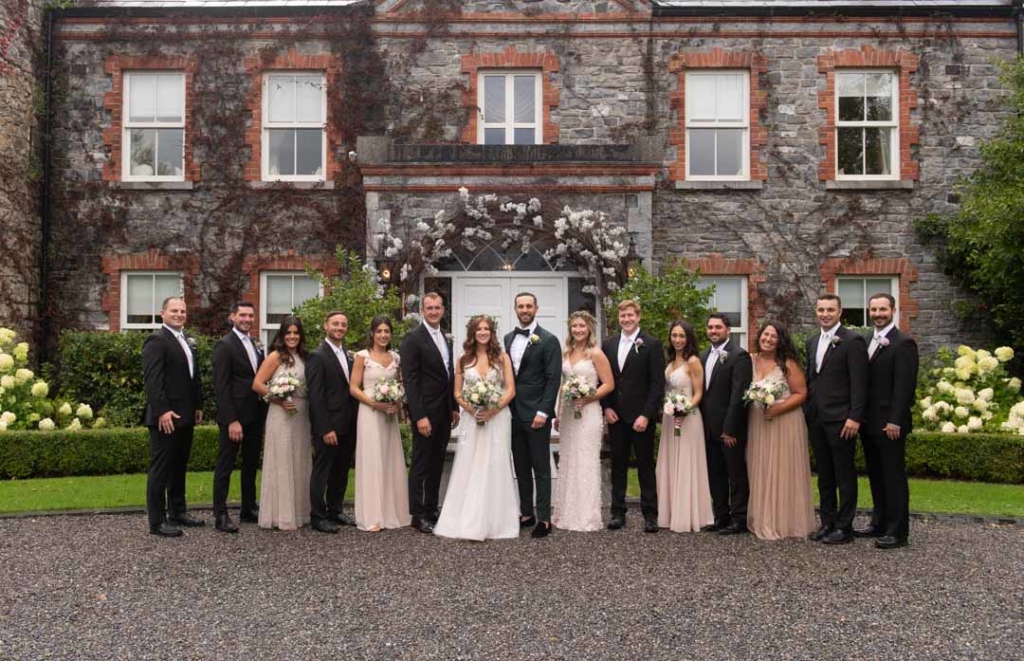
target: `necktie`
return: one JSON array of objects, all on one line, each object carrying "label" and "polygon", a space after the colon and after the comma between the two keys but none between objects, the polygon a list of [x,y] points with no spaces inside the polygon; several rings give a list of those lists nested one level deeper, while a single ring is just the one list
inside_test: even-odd
[{"label": "necktie", "polygon": [[445,365],[447,374],[450,367],[447,349],[447,345],[440,331],[431,330],[431,335]]},{"label": "necktie", "polygon": [[875,333],[872,340],[871,344],[869,348],[869,358],[872,357],[879,347],[881,343],[880,342],[881,335]]},{"label": "necktie", "polygon": [[193,356],[190,348],[182,332],[177,332],[175,335],[186,356],[189,370],[190,377],[194,376]]},{"label": "necktie", "polygon": [[346,380],[349,381],[350,379],[349,369],[348,365],[347,356],[344,349],[339,347],[335,349],[338,359],[342,367]]},{"label": "necktie", "polygon": [[825,354],[831,341],[831,338],[829,334],[823,332],[820,337],[816,353],[816,373],[820,372]]},{"label": "necktie", "polygon": [[621,336],[618,354],[618,364],[621,372],[623,368],[629,352],[630,348],[633,344],[633,340],[625,336]]},{"label": "necktie", "polygon": [[254,374],[257,370],[257,360],[255,350],[253,346],[251,338],[247,335],[243,335],[243,342],[251,364]]},{"label": "necktie", "polygon": [[712,347],[709,352],[707,361],[705,367],[705,389],[710,385],[711,376],[719,360],[722,351],[718,348]]}]

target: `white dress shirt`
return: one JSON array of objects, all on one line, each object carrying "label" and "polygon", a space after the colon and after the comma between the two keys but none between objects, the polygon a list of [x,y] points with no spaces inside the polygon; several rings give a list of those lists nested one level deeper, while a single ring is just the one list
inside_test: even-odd
[{"label": "white dress shirt", "polygon": [[256,353],[256,351],[250,336],[241,332],[236,328],[233,327],[233,331],[239,338],[248,355],[254,374],[257,370],[258,360]]},{"label": "white dress shirt", "polygon": [[705,391],[710,384],[711,377],[714,370],[720,361],[721,355],[727,351],[726,348],[730,340],[728,339],[717,347],[713,346],[708,354],[704,368],[705,380]]},{"label": "white dress shirt", "polygon": [[816,352],[816,356],[815,373],[820,372],[824,358],[829,346],[835,336],[840,324],[836,323],[831,329],[825,330],[821,330]]},{"label": "white dress shirt", "polygon": [[514,335],[510,346],[510,357],[517,374],[521,365],[522,359],[529,344],[529,337],[534,334],[537,324],[536,320],[524,329],[520,328],[528,332],[524,335],[517,333]]},{"label": "white dress shirt", "polygon": [[633,347],[640,332],[639,328],[631,335],[621,334],[618,352],[618,364],[621,371],[624,367],[625,362],[629,352]]},{"label": "white dress shirt", "polygon": [[192,352],[182,331],[176,330],[164,324],[164,327],[173,334],[178,341],[186,356],[188,364],[189,373],[190,377],[194,377],[194,361]]},{"label": "white dress shirt", "polygon": [[345,375],[346,380],[350,382],[351,379],[349,370],[347,354],[343,346],[336,346],[328,341],[328,343],[333,349]]},{"label": "white dress shirt", "polygon": [[869,347],[869,358],[873,357],[874,353],[880,347],[879,338],[886,337],[893,328],[895,324],[895,320],[880,330],[876,329]]},{"label": "white dress shirt", "polygon": [[435,329],[425,322],[424,325],[428,331],[444,362],[446,370],[446,375],[451,373],[451,366],[450,357],[448,352],[447,341],[439,327]]}]

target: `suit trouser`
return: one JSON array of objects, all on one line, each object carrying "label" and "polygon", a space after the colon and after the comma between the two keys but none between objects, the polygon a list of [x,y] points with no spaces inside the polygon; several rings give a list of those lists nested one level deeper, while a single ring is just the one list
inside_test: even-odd
[{"label": "suit trouser", "polygon": [[163,434],[156,426],[150,426],[149,433],[150,462],[147,473],[147,508],[149,524],[152,529],[164,521],[168,516],[172,518],[186,513],[185,485],[187,465],[193,440],[194,428],[177,426],[172,434]]},{"label": "suit trouser", "polygon": [[[539,521],[550,521],[551,517],[550,424],[538,429],[531,429],[532,420],[524,421],[512,414],[512,454],[518,486],[521,511],[522,516],[533,516],[535,512]],[[536,482],[536,510],[534,508],[534,482]]]},{"label": "suit trouser", "polygon": [[254,422],[242,425],[243,437],[240,443],[232,442],[228,435],[228,425],[219,425],[219,451],[214,470],[213,487],[213,508],[215,517],[226,512],[226,502],[229,490],[231,474],[236,462],[236,458],[240,449],[242,456],[241,479],[241,513],[252,512],[256,504],[256,489],[255,485],[257,472],[260,467],[260,457],[263,443],[265,419],[259,416]]},{"label": "suit trouser", "polygon": [[906,540],[909,533],[909,491],[905,461],[905,434],[901,434],[897,440],[891,440],[884,434],[862,433],[861,438],[863,446],[873,501],[873,508],[871,524],[900,540]]},{"label": "suit trouser", "polygon": [[625,500],[628,470],[631,448],[636,454],[639,482],[641,490],[641,509],[645,518],[656,518],[658,513],[654,444],[654,435],[655,425],[652,420],[644,432],[636,432],[632,427],[632,423],[621,420],[609,426],[612,450],[612,497],[611,510],[613,515],[623,515],[627,509]]},{"label": "suit trouser", "polygon": [[808,431],[811,445],[814,451],[817,469],[821,522],[823,526],[850,531],[855,514],[857,501],[857,478],[854,462],[856,438],[844,439],[840,438],[840,433],[846,421],[830,422],[815,421],[808,423]]},{"label": "suit trouser", "polygon": [[746,459],[746,441],[738,441],[733,447],[727,447],[721,438],[711,439],[706,436],[705,441],[706,454],[714,520],[719,525],[735,523],[745,527],[747,523],[747,513],[749,497],[749,483]]},{"label": "suit trouser", "polygon": [[408,486],[410,510],[411,517],[425,517],[435,519],[439,511],[439,493],[444,461],[451,435],[451,415],[445,419],[430,419],[433,434],[429,437],[424,437],[418,431],[414,420],[412,424],[412,437],[411,464],[408,476]]},{"label": "suit trouser", "polygon": [[355,433],[350,432],[338,435],[338,445],[327,445],[321,436],[315,436],[313,440],[314,454],[310,483],[311,517],[313,521],[327,519],[342,512],[343,504],[348,482],[348,475],[353,459],[355,444]]}]

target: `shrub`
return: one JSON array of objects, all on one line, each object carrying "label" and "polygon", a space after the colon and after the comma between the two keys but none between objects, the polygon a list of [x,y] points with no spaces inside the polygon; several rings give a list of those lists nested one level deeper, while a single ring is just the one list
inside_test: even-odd
[{"label": "shrub", "polygon": [[961,434],[983,432],[1018,431],[1005,426],[1012,408],[1019,398],[1020,380],[1007,374],[1003,365],[1013,359],[1015,353],[1008,347],[1001,347],[992,352],[960,345],[955,356],[946,348],[938,351],[934,367],[925,371],[918,388],[918,404],[915,411],[916,423],[922,430]]},{"label": "shrub", "polygon": [[698,339],[703,340],[704,334],[701,330],[710,311],[707,305],[710,289],[697,289],[697,273],[677,264],[664,269],[660,275],[656,276],[639,267],[627,282],[614,296],[605,308],[605,317],[610,330],[616,330],[618,315],[617,306],[622,300],[631,299],[638,301],[641,306],[641,327],[661,340],[663,344],[667,343],[667,327],[674,319],[682,319],[690,322],[695,328]]}]

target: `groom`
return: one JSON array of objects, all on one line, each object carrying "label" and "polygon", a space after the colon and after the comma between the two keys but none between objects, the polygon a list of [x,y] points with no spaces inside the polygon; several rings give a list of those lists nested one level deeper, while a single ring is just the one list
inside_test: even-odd
[{"label": "groom", "polygon": [[[512,423],[512,453],[518,485],[521,511],[520,526],[526,527],[536,524],[530,536],[541,539],[549,534],[551,527],[550,435],[561,378],[561,360],[558,340],[549,332],[538,325],[535,319],[538,308],[536,296],[524,291],[515,297],[515,308],[519,326],[504,337],[505,348],[511,359],[515,376],[515,397],[511,403]],[[534,509],[534,479],[536,483],[536,516]]]}]

